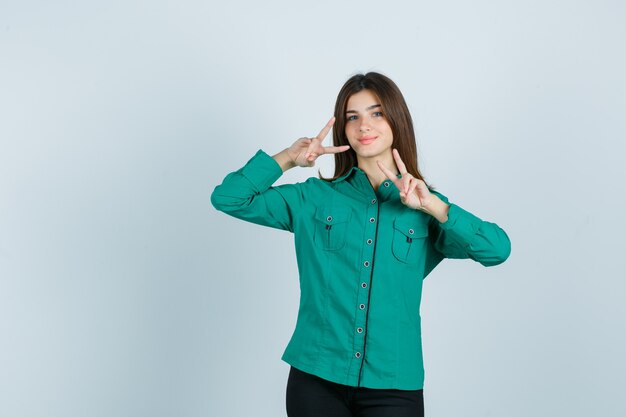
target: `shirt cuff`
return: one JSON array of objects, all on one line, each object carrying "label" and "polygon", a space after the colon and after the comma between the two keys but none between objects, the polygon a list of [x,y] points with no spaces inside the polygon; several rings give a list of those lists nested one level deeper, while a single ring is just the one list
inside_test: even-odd
[{"label": "shirt cuff", "polygon": [[448,219],[445,223],[440,223],[440,227],[447,232],[448,235],[453,235],[456,240],[469,244],[479,230],[482,223],[481,219],[453,203],[449,203]]},{"label": "shirt cuff", "polygon": [[241,173],[253,184],[257,191],[262,191],[270,188],[275,181],[282,176],[283,172],[279,164],[270,156],[262,150],[258,150],[256,154],[250,159],[242,169]]}]

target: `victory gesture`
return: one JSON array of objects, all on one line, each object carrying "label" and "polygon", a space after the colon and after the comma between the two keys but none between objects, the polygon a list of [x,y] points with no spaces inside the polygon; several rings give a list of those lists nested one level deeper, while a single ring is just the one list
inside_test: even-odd
[{"label": "victory gesture", "polygon": [[331,154],[343,152],[350,148],[348,145],[340,146],[323,146],[322,142],[330,131],[336,119],[333,116],[316,137],[312,138],[300,138],[286,150],[290,160],[292,161],[295,166],[306,167],[311,167],[315,165],[315,161],[320,155],[327,154]]},{"label": "victory gesture", "polygon": [[397,150],[393,149],[392,154],[402,178],[399,178],[381,162],[377,161],[379,167],[389,180],[391,180],[400,191],[401,202],[412,209],[428,211],[426,209],[433,199],[438,197],[431,194],[424,181],[417,178],[408,173],[406,167],[401,158]]}]

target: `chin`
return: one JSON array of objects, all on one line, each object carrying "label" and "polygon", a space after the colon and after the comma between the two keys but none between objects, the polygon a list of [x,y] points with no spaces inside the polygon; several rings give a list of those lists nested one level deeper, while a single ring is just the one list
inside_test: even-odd
[{"label": "chin", "polygon": [[364,158],[371,159],[375,158],[377,159],[381,157],[381,153],[377,152],[360,152],[362,153],[357,153],[357,156],[361,157],[359,158]]},{"label": "chin", "polygon": [[387,152],[391,153],[391,148],[380,149],[376,148],[369,148],[365,149],[360,149],[360,150],[356,152],[359,157],[366,158],[381,157]]}]

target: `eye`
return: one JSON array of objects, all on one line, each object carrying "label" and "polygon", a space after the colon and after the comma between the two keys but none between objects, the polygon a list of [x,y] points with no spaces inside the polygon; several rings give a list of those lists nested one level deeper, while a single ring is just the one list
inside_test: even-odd
[{"label": "eye", "polygon": [[383,113],[381,111],[377,111],[373,113],[373,116],[376,117],[383,117]]},{"label": "eye", "polygon": [[350,115],[346,117],[347,122],[348,121],[352,121],[357,120],[357,116],[355,115]]}]

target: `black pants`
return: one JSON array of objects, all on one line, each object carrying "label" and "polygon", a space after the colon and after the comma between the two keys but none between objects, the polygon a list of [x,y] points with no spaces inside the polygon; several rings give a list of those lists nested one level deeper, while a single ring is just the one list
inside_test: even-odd
[{"label": "black pants", "polygon": [[291,367],[288,379],[286,401],[288,417],[424,417],[423,390],[374,389],[359,387],[352,387],[331,382]]}]

